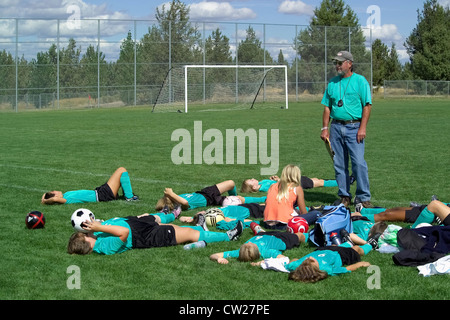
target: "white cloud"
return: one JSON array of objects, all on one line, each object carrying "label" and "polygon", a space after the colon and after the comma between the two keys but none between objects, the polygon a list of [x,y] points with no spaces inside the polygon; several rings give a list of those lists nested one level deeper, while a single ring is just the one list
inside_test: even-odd
[{"label": "white cloud", "polygon": [[373,28],[365,27],[363,30],[366,39],[370,39],[370,30],[372,30],[372,40],[379,39],[384,42],[396,42],[394,43],[402,42],[405,38],[399,33],[398,28],[395,24],[385,24],[379,27],[371,27]]},{"label": "white cloud", "polygon": [[298,0],[285,0],[279,5],[278,10],[278,12],[287,14],[300,15],[304,15],[313,16],[314,14],[314,7],[310,5],[306,4],[302,1]]},{"label": "white cloud", "polygon": [[190,5],[190,18],[197,21],[202,20],[204,21],[209,20],[220,20],[225,21],[252,19],[256,18],[256,13],[252,10],[248,8],[234,8],[229,2],[201,1],[203,2],[195,3]]}]

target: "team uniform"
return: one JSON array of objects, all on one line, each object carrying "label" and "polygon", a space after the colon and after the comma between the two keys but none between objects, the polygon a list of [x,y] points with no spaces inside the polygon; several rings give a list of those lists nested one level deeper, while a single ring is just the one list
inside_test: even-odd
[{"label": "team uniform", "polygon": [[201,207],[221,205],[226,197],[222,196],[217,186],[213,185],[202,189],[202,190],[191,193],[180,194],[179,196],[188,201],[189,206],[189,210]]},{"label": "team uniform", "polygon": [[66,204],[82,203],[101,202],[111,201],[118,199],[114,195],[111,189],[107,183],[106,183],[99,187],[94,190],[78,190],[65,192],[62,197],[66,200]]},{"label": "team uniform", "polygon": [[[272,231],[258,233],[258,234],[250,239],[245,243],[251,243],[256,244],[258,248],[260,253],[260,257],[264,259],[271,258],[275,258],[279,255],[284,251],[300,245],[299,239],[297,235],[289,233]],[[223,257],[226,258],[238,258],[240,249],[224,252]]]},{"label": "team uniform", "polygon": [[346,269],[343,265],[350,265],[361,261],[360,256],[356,251],[350,248],[338,246],[325,246],[317,249],[313,252],[305,256],[300,259],[290,263],[286,264],[285,267],[288,271],[293,272],[299,266],[307,259],[311,257],[317,260],[319,264],[319,269],[326,272],[330,276],[338,275],[340,274],[349,273],[350,271]]},{"label": "team uniform", "polygon": [[131,249],[138,248],[142,248],[163,247],[176,245],[175,232],[173,226],[167,225],[159,225],[152,214],[141,218],[134,217],[116,218],[104,221],[101,225],[121,226],[129,229],[129,234],[126,241],[124,243],[119,237],[103,232],[95,232],[94,234],[97,238],[94,247],[92,251],[101,254],[110,255],[124,252]]}]

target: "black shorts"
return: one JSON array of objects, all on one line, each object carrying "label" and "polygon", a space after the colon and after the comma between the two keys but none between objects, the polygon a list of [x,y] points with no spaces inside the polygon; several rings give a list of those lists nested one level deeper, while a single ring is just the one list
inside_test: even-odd
[{"label": "black shorts", "polygon": [[354,249],[346,247],[336,246],[323,246],[325,247],[320,247],[315,250],[316,251],[321,251],[326,250],[335,251],[340,255],[343,265],[350,265],[361,261],[361,257],[360,256]]},{"label": "black shorts", "polygon": [[414,223],[417,219],[420,214],[427,206],[428,205],[423,205],[416,207],[412,207],[412,209],[410,210],[406,210],[405,213],[405,222],[412,223]]},{"label": "black shorts", "polygon": [[310,189],[314,188],[314,185],[313,180],[305,176],[301,176],[301,187],[304,189]]},{"label": "black shorts", "polygon": [[132,244],[134,248],[138,249],[143,248],[164,247],[177,245],[175,234],[175,230],[173,226],[167,225],[159,225],[155,220],[155,216],[150,215],[139,218],[135,217],[127,217],[127,222],[130,226],[132,234]]},{"label": "black shorts", "polygon": [[106,182],[105,184],[104,184],[100,186],[95,189],[97,198],[97,201],[101,202],[105,202],[115,200],[117,200],[117,198],[112,191],[110,187]]},{"label": "black shorts", "polygon": [[268,231],[261,234],[266,235],[271,235],[278,238],[284,242],[286,246],[286,250],[292,249],[293,247],[297,247],[301,244],[300,243],[298,236],[294,234],[288,232]]},{"label": "black shorts", "polygon": [[194,192],[204,196],[207,202],[207,206],[221,206],[223,202],[226,197],[221,195],[220,191],[216,185],[206,187],[199,191]]}]

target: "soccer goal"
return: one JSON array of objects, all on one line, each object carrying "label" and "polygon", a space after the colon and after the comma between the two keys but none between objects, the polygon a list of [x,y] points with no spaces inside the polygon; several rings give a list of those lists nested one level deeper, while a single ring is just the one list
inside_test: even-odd
[{"label": "soccer goal", "polygon": [[168,72],[152,110],[175,110],[187,112],[193,110],[211,110],[215,111],[222,110],[273,108],[288,109],[288,90],[287,69],[285,65],[187,65],[173,68]]}]

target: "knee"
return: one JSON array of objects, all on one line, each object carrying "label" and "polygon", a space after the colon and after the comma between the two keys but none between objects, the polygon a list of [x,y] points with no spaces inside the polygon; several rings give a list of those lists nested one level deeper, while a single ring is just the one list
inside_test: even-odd
[{"label": "knee", "polygon": [[434,200],[430,202],[427,207],[429,211],[434,212],[436,211],[439,206],[441,202],[438,200]]}]

